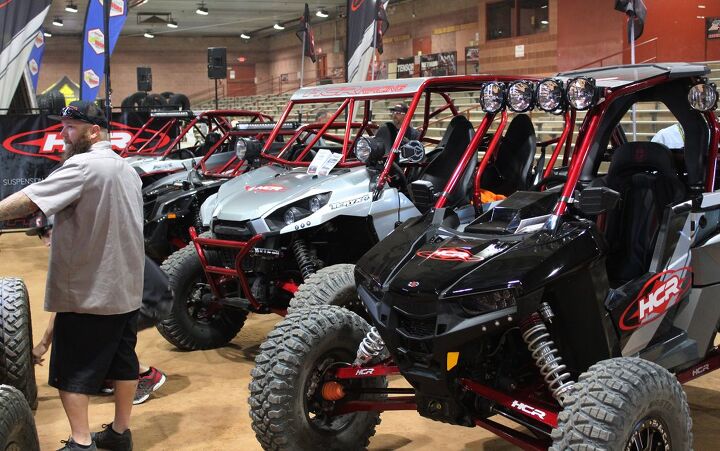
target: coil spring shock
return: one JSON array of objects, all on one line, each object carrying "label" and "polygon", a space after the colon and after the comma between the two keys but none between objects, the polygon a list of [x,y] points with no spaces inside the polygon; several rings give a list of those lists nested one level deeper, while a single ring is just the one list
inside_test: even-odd
[{"label": "coil spring shock", "polygon": [[356,358],[353,364],[355,366],[360,366],[368,362],[374,358],[382,354],[386,349],[385,344],[374,325],[368,332],[365,337],[359,345]]},{"label": "coil spring shock", "polygon": [[554,398],[562,405],[566,394],[573,386],[573,382],[569,380],[571,376],[566,370],[566,366],[562,363],[562,359],[552,340],[547,328],[541,317],[538,313],[534,313],[521,325],[522,331],[522,336],[546,383]]},{"label": "coil spring shock", "polygon": [[315,272],[315,266],[306,243],[301,239],[294,239],[291,245],[292,249],[303,278],[303,280],[307,280],[307,278]]}]

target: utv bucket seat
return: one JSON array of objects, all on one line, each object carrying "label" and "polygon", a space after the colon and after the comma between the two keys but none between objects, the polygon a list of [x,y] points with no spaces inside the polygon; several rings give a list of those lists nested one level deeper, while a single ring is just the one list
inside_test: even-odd
[{"label": "utv bucket seat", "polygon": [[629,142],[619,147],[614,153],[606,176],[593,182],[592,186],[605,186],[619,193],[621,201],[617,207],[607,213],[606,220],[605,234],[610,247],[607,262],[607,271],[609,279],[614,285],[619,285],[645,274],[649,269],[657,237],[666,207],[681,202],[686,196],[686,188],[680,181],[673,160],[672,152],[665,145],[649,142]]},{"label": "utv bucket seat", "polygon": [[481,180],[481,187],[494,193],[508,196],[517,191],[529,188],[531,181],[531,170],[535,155],[537,138],[530,117],[524,114],[519,114],[513,118],[503,138],[492,162],[486,167]]},{"label": "utv bucket seat", "polygon": [[[434,206],[437,196],[444,188],[458,164],[463,154],[470,143],[474,133],[474,128],[468,119],[462,115],[457,115],[450,122],[438,146],[440,154],[430,162],[415,181],[410,184],[413,199],[417,208],[424,213]],[[447,206],[451,208],[470,201],[471,187],[471,181],[477,165],[477,158],[472,158],[452,193],[449,194]]]}]

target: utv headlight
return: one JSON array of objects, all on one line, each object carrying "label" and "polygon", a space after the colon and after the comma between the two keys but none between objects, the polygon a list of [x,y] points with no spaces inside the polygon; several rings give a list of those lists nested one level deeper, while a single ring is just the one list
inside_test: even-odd
[{"label": "utv headlight", "polygon": [[236,141],[235,146],[235,151],[236,155],[239,160],[244,160],[247,151],[248,145],[247,141],[243,138],[240,138]]},{"label": "utv headlight", "polygon": [[563,107],[563,90],[562,81],[554,79],[546,79],[539,83],[537,87],[536,100],[536,105],[543,111],[551,113],[555,112],[562,111]]},{"label": "utv headlight", "polygon": [[597,98],[597,92],[595,82],[593,79],[584,77],[579,77],[569,81],[567,87],[567,97],[569,105],[575,109],[581,111],[590,109],[594,104]]},{"label": "utv headlight", "polygon": [[302,219],[310,215],[311,213],[310,211],[297,207],[289,207],[285,212],[283,218],[286,225],[289,225]]},{"label": "utv headlight", "polygon": [[369,138],[365,137],[360,137],[357,141],[354,152],[358,160],[364,163],[368,161],[372,151],[372,146]]},{"label": "utv headlight", "polygon": [[266,219],[266,223],[271,230],[279,230],[286,226],[294,223],[318,211],[328,203],[332,193],[327,193],[319,194],[309,197],[300,200],[284,207],[280,208],[271,214]]},{"label": "utv headlight", "polygon": [[471,316],[475,316],[516,306],[516,292],[514,288],[508,288],[480,293],[478,294],[459,297],[457,301],[463,312]]},{"label": "utv headlight", "polygon": [[505,105],[505,88],[503,83],[497,82],[489,82],[483,86],[482,91],[481,89],[480,103],[483,110],[488,113],[498,113]]},{"label": "utv headlight", "polygon": [[708,111],[716,108],[718,96],[717,92],[716,85],[712,83],[703,83],[695,85],[691,88],[688,94],[688,101],[693,109],[700,111]]},{"label": "utv headlight", "polygon": [[518,113],[522,113],[528,111],[533,108],[534,94],[534,88],[531,82],[525,81],[515,81],[510,84],[508,88],[508,105],[511,111]]}]

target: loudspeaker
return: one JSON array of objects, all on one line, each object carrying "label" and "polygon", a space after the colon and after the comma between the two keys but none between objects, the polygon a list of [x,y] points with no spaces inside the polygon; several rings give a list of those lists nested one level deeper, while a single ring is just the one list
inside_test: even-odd
[{"label": "loudspeaker", "polygon": [[227,72],[227,63],[226,48],[222,47],[210,47],[208,50],[208,77],[211,79],[225,79]]},{"label": "loudspeaker", "polygon": [[152,76],[150,67],[137,67],[137,91],[149,92],[152,91]]}]

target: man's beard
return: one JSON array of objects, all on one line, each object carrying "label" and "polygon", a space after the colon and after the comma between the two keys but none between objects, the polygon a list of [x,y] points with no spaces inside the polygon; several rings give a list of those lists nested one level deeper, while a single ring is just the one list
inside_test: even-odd
[{"label": "man's beard", "polygon": [[72,156],[88,152],[92,144],[90,140],[87,136],[83,136],[78,138],[75,144],[65,141],[65,145],[62,157],[62,161],[63,163]]}]

